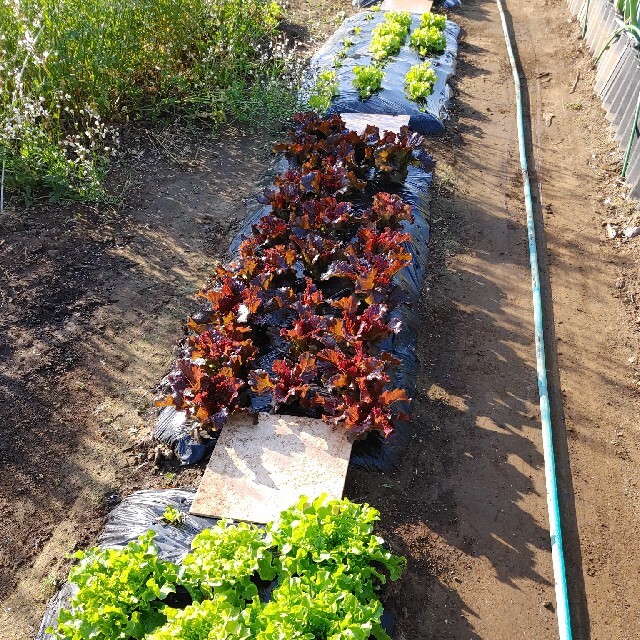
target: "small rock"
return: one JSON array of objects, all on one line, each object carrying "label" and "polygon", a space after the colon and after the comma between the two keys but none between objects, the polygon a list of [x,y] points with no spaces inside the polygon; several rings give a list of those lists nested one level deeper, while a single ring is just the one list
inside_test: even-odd
[{"label": "small rock", "polygon": [[626,282],[624,278],[623,277],[619,277],[616,281],[615,285],[617,289],[621,290],[624,289]]},{"label": "small rock", "polygon": [[623,235],[627,238],[632,238],[640,235],[640,227],[636,226],[631,226],[633,227],[626,227],[623,231]]},{"label": "small rock", "polygon": [[552,602],[550,601],[545,601],[543,604],[544,608],[548,609],[550,611],[554,611],[554,606]]},{"label": "small rock", "polygon": [[616,238],[617,236],[617,229],[611,225],[607,223],[606,229],[607,237],[611,239]]}]

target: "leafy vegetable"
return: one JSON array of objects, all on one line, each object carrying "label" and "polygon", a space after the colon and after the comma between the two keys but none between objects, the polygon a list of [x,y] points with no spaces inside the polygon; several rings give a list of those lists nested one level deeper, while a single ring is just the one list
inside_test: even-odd
[{"label": "leafy vegetable", "polygon": [[369,49],[373,59],[378,62],[384,62],[390,56],[397,54],[402,46],[405,42],[411,26],[411,15],[407,12],[392,12],[387,13],[385,20],[377,25],[372,31],[371,41]]},{"label": "leafy vegetable", "polygon": [[380,585],[386,583],[386,571],[392,581],[399,578],[406,564],[405,559],[394,555],[384,547],[384,540],[374,534],[374,525],[379,519],[379,512],[366,504],[359,504],[346,500],[329,500],[325,494],[312,501],[302,496],[297,503],[281,513],[277,520],[267,526],[267,544],[275,546],[279,550],[282,572],[289,576],[309,576],[326,571],[330,573],[335,583],[341,588],[352,592],[361,603],[373,598]]},{"label": "leafy vegetable", "polygon": [[430,12],[426,12],[422,15],[421,22],[421,27],[423,28],[434,27],[441,31],[445,30],[446,22],[446,16],[441,14],[437,14]]},{"label": "leafy vegetable", "polygon": [[376,168],[381,171],[393,182],[402,183],[406,177],[408,165],[420,165],[426,170],[430,169],[433,165],[431,158],[419,149],[424,138],[416,134],[411,134],[408,127],[402,127],[400,133],[396,135],[390,132],[386,132],[379,139],[374,151],[374,163]]},{"label": "leafy vegetable", "polygon": [[297,363],[288,359],[276,360],[272,367],[273,377],[263,370],[252,371],[250,383],[256,393],[261,394],[270,391],[273,395],[273,403],[275,410],[283,404],[287,404],[297,401],[304,407],[311,406],[314,396],[310,386],[318,374],[315,357],[311,354],[306,352],[301,354]]},{"label": "leafy vegetable", "polygon": [[345,252],[346,260],[334,262],[323,276],[323,280],[333,277],[347,278],[354,283],[356,294],[362,296],[363,300],[369,304],[378,303],[385,300],[388,294],[392,277],[411,262],[411,256],[403,245],[410,240],[410,235],[401,233],[388,229],[383,232],[379,232],[373,229],[362,228],[358,233],[356,242],[348,246]]},{"label": "leafy vegetable", "polygon": [[387,11],[385,15],[385,20],[388,22],[393,22],[398,24],[408,33],[411,28],[412,20],[410,12],[406,11]]},{"label": "leafy vegetable", "polygon": [[398,364],[389,354],[382,353],[379,357],[366,355],[362,342],[356,342],[353,355],[341,349],[326,349],[319,352],[318,357],[324,390],[322,394],[318,394],[315,401],[322,407],[324,420],[336,425],[342,422],[346,431],[355,439],[360,438],[369,431],[380,431],[385,437],[392,432],[395,416],[391,406],[397,402],[409,400],[403,390],[384,390],[390,379],[384,369],[389,363]]},{"label": "leafy vegetable", "polygon": [[[219,330],[211,328],[197,335],[191,336],[188,340],[188,352],[191,360],[202,360],[202,367],[214,372],[219,371],[225,367],[229,368],[237,375],[255,355],[257,350],[253,345],[251,339],[240,341],[226,336]],[[242,299],[246,303],[246,295]]]},{"label": "leafy vegetable", "polygon": [[410,68],[405,77],[405,92],[408,98],[415,101],[423,100],[433,93],[433,89],[434,85],[437,80],[437,76],[435,72],[431,67],[430,63],[428,61],[415,65]]},{"label": "leafy vegetable", "polygon": [[414,218],[409,205],[396,195],[382,192],[374,195],[372,207],[364,212],[363,217],[377,227],[382,229],[387,228],[398,230],[402,222],[406,221],[413,222]]},{"label": "leafy vegetable", "polygon": [[[150,640],[340,640],[344,638],[390,640],[380,624],[383,609],[377,593],[387,580],[400,578],[406,561],[390,552],[373,530],[380,514],[369,506],[321,496],[311,501],[304,496],[264,530],[247,524],[232,525],[225,521],[197,535],[192,542],[192,549],[179,566],[158,559],[151,531],[120,551],[95,549],[75,555],[81,563],[70,571],[70,580],[80,588],[72,600],[72,611],[61,610],[58,630],[47,629],[59,640],[128,640],[132,638]],[[165,598],[177,588],[184,585],[195,600],[181,609],[165,605]],[[272,595],[266,604],[260,601],[256,584],[257,578],[272,582]]]},{"label": "leafy vegetable", "polygon": [[265,544],[262,531],[253,525],[242,523],[231,526],[229,521],[221,520],[215,527],[202,531],[193,540],[190,553],[183,560],[179,575],[181,584],[185,585],[193,595],[199,593],[209,598],[222,593],[234,603],[252,599],[258,595],[257,587],[252,580],[256,574],[264,580],[271,580],[275,575],[275,570],[272,564],[272,554]]},{"label": "leafy vegetable", "polygon": [[411,46],[415,48],[421,56],[425,56],[430,54],[444,51],[446,47],[446,38],[443,32],[436,27],[423,27],[413,31],[411,35],[410,42]]},{"label": "leafy vegetable", "polygon": [[162,520],[169,524],[176,526],[181,525],[184,521],[184,513],[180,511],[171,505],[167,505],[162,517]]},{"label": "leafy vegetable", "polygon": [[145,640],[243,640],[252,638],[248,612],[234,603],[225,594],[216,594],[212,599],[192,603],[183,609],[165,608],[164,612],[167,617],[167,623],[148,636]]},{"label": "leafy vegetable", "polygon": [[377,67],[371,65],[367,66],[360,65],[353,68],[354,73],[353,86],[357,89],[361,99],[367,99],[381,88],[383,78],[385,74],[382,70]]},{"label": "leafy vegetable", "polygon": [[225,425],[230,415],[244,406],[239,397],[245,384],[244,380],[234,377],[231,369],[227,367],[216,373],[209,372],[206,367],[187,359],[181,359],[176,362],[176,368],[170,373],[168,377],[173,393],[156,402],[156,406],[172,406],[177,409],[185,412],[188,418],[194,418],[205,428],[217,431]]},{"label": "leafy vegetable", "polygon": [[272,600],[265,605],[260,614],[259,623],[260,629],[255,636],[256,640],[311,640],[316,639],[339,640],[343,638],[366,640],[373,636],[379,639],[390,639],[380,625],[383,608],[377,597],[365,603],[360,602],[356,596],[348,590],[339,588],[334,577],[329,571],[320,571],[306,578],[293,577],[286,579],[277,589]]},{"label": "leafy vegetable", "polygon": [[79,551],[73,555],[80,563],[71,569],[68,580],[79,589],[71,599],[71,610],[61,609],[57,629],[46,629],[58,640],[110,640],[134,638],[140,640],[148,633],[165,622],[164,601],[170,593],[174,593],[177,579],[177,565],[158,558],[158,550],[153,542],[154,532],[150,530],[121,550],[93,548],[85,552]]},{"label": "leafy vegetable", "polygon": [[[386,322],[387,309],[385,305],[376,304],[368,306],[362,314],[358,313],[359,300],[354,297],[347,297],[334,302],[335,306],[342,308],[342,318],[334,318],[328,322],[328,329],[336,346],[351,348],[357,343],[373,344],[382,340],[392,333],[398,333],[401,328],[401,321]],[[326,338],[322,342],[327,346],[332,346]]]}]

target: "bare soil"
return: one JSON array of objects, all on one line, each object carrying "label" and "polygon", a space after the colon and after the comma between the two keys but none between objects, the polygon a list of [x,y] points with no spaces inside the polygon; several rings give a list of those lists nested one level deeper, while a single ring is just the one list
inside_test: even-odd
[{"label": "bare soil", "polygon": [[[274,134],[231,127],[215,135],[129,131],[129,154],[114,171],[113,184],[130,186],[121,210],[41,206],[0,219],[0,463],[0,639],[32,638],[45,602],[67,570],[67,552],[93,543],[109,508],[129,492],[146,487],[197,486],[202,469],[154,468],[150,404],[154,387],[172,360],[172,348],[193,305],[192,296],[225,250],[244,211],[243,200],[255,192]],[[428,143],[438,162],[432,207],[432,260],[422,306],[424,330],[418,347],[422,364],[414,413],[417,434],[400,470],[387,475],[350,471],[346,491],[349,498],[368,501],[382,510],[384,535],[410,562],[404,578],[389,590],[387,604],[397,617],[395,639],[545,640],[557,637],[537,395],[527,243],[517,149],[513,87],[495,1],[467,0],[454,16],[463,28],[451,121],[444,136]],[[620,161],[592,86],[590,62],[562,0],[506,1],[528,88],[535,184],[541,185],[535,208],[549,253],[540,255],[549,303],[546,326],[575,639],[616,640],[640,639],[640,552],[637,545],[640,401],[639,278],[640,240],[607,239],[603,224],[639,224],[616,177]],[[347,0],[295,4],[290,32],[311,50],[353,9]]]},{"label": "bare soil", "polygon": [[[468,0],[455,15],[463,29],[452,120],[443,139],[432,144],[438,162],[432,214],[433,236],[431,275],[424,297],[424,328],[420,348],[423,365],[414,415],[419,431],[401,471],[373,487],[367,474],[352,473],[347,490],[355,497],[372,501],[382,509],[388,537],[409,556],[409,571],[389,599],[398,614],[397,638],[508,640],[557,637],[535,369],[527,240],[515,125],[515,96],[497,9],[494,0]],[[606,223],[619,230],[640,223],[636,203],[627,202],[619,178],[620,158],[593,86],[591,59],[562,0],[507,1],[508,21],[517,41],[517,58],[525,75],[540,256],[546,305],[546,338],[574,639],[640,639],[640,553],[635,542],[639,528],[638,489],[640,427],[639,240],[607,239]]]},{"label": "bare soil", "polygon": [[[172,361],[173,347],[182,334],[186,316],[195,309],[194,292],[204,285],[215,263],[222,258],[244,214],[246,198],[254,197],[273,144],[284,132],[229,125],[215,132],[189,132],[178,127],[161,130],[136,126],[124,131],[123,150],[109,177],[110,190],[125,201],[121,208],[104,207],[35,205],[24,211],[6,211],[0,220],[0,551],[0,639],[21,640],[34,637],[45,603],[68,571],[67,553],[94,543],[107,512],[127,493],[148,487],[197,486],[202,470],[154,466],[155,445],[149,440],[155,412],[151,408],[154,389]],[[348,0],[323,0],[313,3],[291,2],[287,34],[310,54],[354,8]]]}]

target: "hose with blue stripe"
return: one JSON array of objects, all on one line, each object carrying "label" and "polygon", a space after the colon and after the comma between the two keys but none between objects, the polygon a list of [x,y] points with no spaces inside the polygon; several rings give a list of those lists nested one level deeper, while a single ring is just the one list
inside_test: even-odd
[{"label": "hose with blue stripe", "polygon": [[543,330],[543,310],[536,242],[535,224],[525,141],[525,133],[522,98],[521,81],[516,62],[503,7],[502,0],[496,0],[500,14],[508,54],[513,74],[517,107],[517,123],[520,160],[524,189],[532,285],[537,373],[541,415],[543,448],[550,530],[552,560],[555,584],[557,618],[560,640],[568,640],[572,639],[567,583],[562,541],[561,521],[553,442],[553,435],[545,359],[545,350]]}]

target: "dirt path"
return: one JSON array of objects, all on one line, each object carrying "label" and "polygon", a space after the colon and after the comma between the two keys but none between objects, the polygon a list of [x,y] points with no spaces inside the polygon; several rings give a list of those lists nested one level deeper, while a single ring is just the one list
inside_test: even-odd
[{"label": "dirt path", "polygon": [[215,260],[223,256],[232,228],[244,214],[240,199],[251,195],[264,165],[264,150],[246,132],[229,130],[225,139],[182,140],[184,158],[197,159],[191,169],[178,169],[152,145],[147,147],[129,177],[140,185],[129,196],[127,208],[104,220],[85,212],[81,218],[70,217],[68,209],[32,210],[27,218],[22,214],[5,214],[0,228],[5,250],[2,255],[4,303],[2,308],[0,382],[3,428],[0,434],[0,459],[3,471],[0,480],[0,597],[7,597],[0,612],[0,637],[13,640],[32,637],[44,603],[65,573],[66,555],[73,549],[93,543],[106,513],[121,497],[136,488],[192,484],[199,473],[193,470],[176,476],[157,472],[149,459],[152,391],[171,360],[173,343],[179,338],[183,321],[193,304],[193,291],[203,284]]},{"label": "dirt path", "polygon": [[[530,280],[515,131],[513,86],[495,1],[468,0],[458,13],[464,31],[456,93],[456,113],[446,139],[433,145],[439,162],[438,194],[433,205],[434,244],[431,283],[425,295],[422,390],[415,413],[422,430],[402,472],[395,476],[386,493],[361,474],[352,474],[352,494],[378,503],[387,515],[385,525],[410,558],[410,570],[393,601],[399,610],[399,638],[549,639],[557,637],[533,354]],[[536,208],[540,226],[544,217],[548,256],[542,251],[541,260],[548,300],[547,336],[575,639],[625,640],[640,637],[638,523],[638,453],[640,414],[638,391],[638,246],[606,239],[603,223],[638,224],[616,180],[619,165],[598,100],[593,96],[590,63],[562,1],[506,2],[531,96],[531,129],[536,180],[542,185]]]},{"label": "dirt path", "polygon": [[[573,486],[578,537],[569,521],[573,545],[570,569],[578,639],[640,639],[640,551],[635,543],[640,529],[639,491],[640,469],[640,395],[638,311],[634,296],[638,290],[639,243],[607,240],[604,223],[638,224],[638,212],[621,199],[622,191],[617,184],[619,154],[611,155],[608,125],[593,90],[593,75],[588,54],[582,50],[577,23],[568,23],[564,3],[535,0],[528,4],[510,3],[520,54],[530,87],[533,138],[545,219],[557,339],[557,352]],[[556,402],[556,422],[562,430],[563,418]],[[565,495],[565,503],[571,513],[573,496]],[[572,93],[578,71],[581,79]],[[537,37],[546,28],[549,37]],[[575,554],[579,539],[581,555]]]},{"label": "dirt path", "polygon": [[358,498],[373,499],[381,508],[394,540],[410,558],[410,569],[394,600],[399,609],[398,638],[468,639],[555,638],[553,591],[537,403],[537,393],[532,336],[530,279],[516,145],[512,87],[496,8],[493,2],[465,2],[460,19],[464,32],[456,87],[456,114],[445,139],[434,144],[438,177],[433,205],[434,246],[431,276],[424,300],[424,332],[419,349],[423,366],[415,417],[420,429],[415,446],[405,459],[402,471],[372,498],[370,477],[353,473],[350,491]]}]

